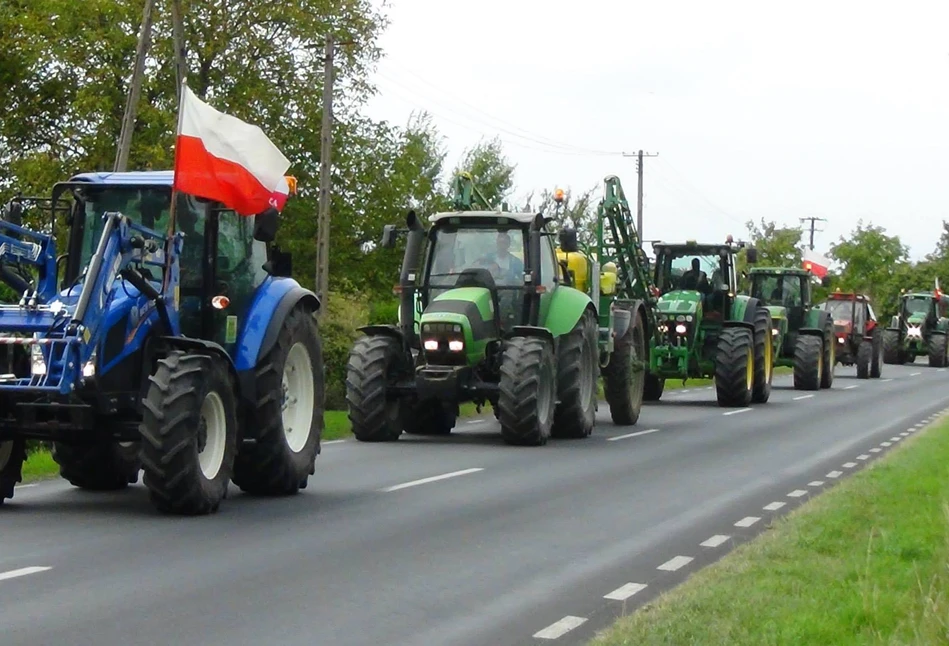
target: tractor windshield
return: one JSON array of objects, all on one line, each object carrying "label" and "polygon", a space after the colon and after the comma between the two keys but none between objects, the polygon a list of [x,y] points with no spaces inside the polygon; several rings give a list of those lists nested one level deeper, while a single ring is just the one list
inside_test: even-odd
[{"label": "tractor windshield", "polygon": [[853,302],[848,300],[831,300],[823,304],[822,309],[831,313],[831,318],[835,321],[848,322],[852,321],[853,313]]},{"label": "tractor windshield", "polygon": [[717,254],[696,254],[687,250],[667,250],[657,260],[657,285],[663,294],[673,290],[690,290],[708,293],[720,288],[726,282],[727,278],[722,271],[722,258]]},{"label": "tractor windshield", "polygon": [[904,308],[907,316],[919,313],[924,314],[928,314],[931,307],[931,299],[924,297],[907,297],[904,303]]},{"label": "tractor windshield", "polygon": [[790,307],[800,307],[803,303],[800,277],[792,275],[768,274],[754,274],[752,278],[751,296],[760,300],[767,305]]},{"label": "tractor windshield", "polygon": [[521,230],[516,228],[503,229],[471,226],[438,230],[429,255],[428,286],[434,290],[440,290],[453,288],[461,272],[468,269],[485,269],[490,272],[496,286],[502,290],[523,287],[525,240]]},{"label": "tractor windshield", "polygon": [[117,186],[99,187],[95,186],[82,189],[85,221],[85,228],[82,239],[80,266],[86,267],[96,249],[104,224],[102,217],[105,212],[119,212],[145,227],[161,231],[166,230],[169,222],[170,204],[170,187],[139,187]]}]

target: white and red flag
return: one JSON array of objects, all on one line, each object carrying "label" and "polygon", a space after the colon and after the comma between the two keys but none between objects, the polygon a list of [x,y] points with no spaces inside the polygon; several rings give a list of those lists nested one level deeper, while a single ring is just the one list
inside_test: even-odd
[{"label": "white and red flag", "polygon": [[803,259],[802,266],[822,280],[827,275],[831,261],[826,256],[809,249],[805,249],[803,255]]},{"label": "white and red flag", "polygon": [[280,210],[286,202],[291,182],[284,174],[291,164],[260,128],[218,111],[200,100],[187,86],[183,84],[175,151],[174,188],[185,193],[218,201],[244,216],[255,215],[272,206]]}]

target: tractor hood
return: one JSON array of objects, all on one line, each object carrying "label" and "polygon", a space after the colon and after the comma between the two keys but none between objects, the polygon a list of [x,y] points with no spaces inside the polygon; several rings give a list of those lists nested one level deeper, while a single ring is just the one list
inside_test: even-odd
[{"label": "tractor hood", "polygon": [[697,291],[687,290],[673,290],[661,296],[658,302],[657,306],[660,313],[669,316],[695,314],[700,307],[702,298],[701,293]]},{"label": "tractor hood", "polygon": [[765,308],[769,310],[769,311],[773,320],[786,319],[787,317],[787,310],[784,306],[769,305]]},{"label": "tractor hood", "polygon": [[470,360],[476,360],[483,352],[485,343],[498,337],[494,304],[490,290],[483,287],[463,287],[448,290],[433,299],[420,317],[420,334],[423,340],[433,338],[445,341],[450,338],[460,338],[464,341],[465,353]]},{"label": "tractor hood", "polygon": [[926,318],[926,312],[913,312],[908,318],[907,316],[906,322],[913,325],[920,326],[923,324]]}]

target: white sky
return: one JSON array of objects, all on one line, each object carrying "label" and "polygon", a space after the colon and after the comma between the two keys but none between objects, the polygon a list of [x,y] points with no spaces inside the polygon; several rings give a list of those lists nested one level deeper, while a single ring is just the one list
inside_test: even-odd
[{"label": "white sky", "polygon": [[413,110],[428,109],[445,138],[452,168],[464,150],[483,137],[500,136],[517,167],[515,195],[557,186],[581,190],[599,185],[605,175],[618,174],[635,211],[635,159],[594,152],[658,152],[660,157],[645,159],[644,238],[721,240],[729,233],[745,237],[744,221],[761,217],[791,226],[807,215],[828,218],[814,240],[818,252],[850,232],[861,217],[901,237],[915,259],[931,251],[949,214],[949,0],[783,2],[636,0],[483,0],[473,3],[450,0],[387,0],[391,24],[380,41],[386,55],[374,79],[381,93],[369,104],[370,115],[404,125]]}]

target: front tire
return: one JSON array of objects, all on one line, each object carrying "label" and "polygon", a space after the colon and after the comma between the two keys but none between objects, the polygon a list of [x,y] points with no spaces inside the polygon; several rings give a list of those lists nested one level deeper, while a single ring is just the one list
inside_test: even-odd
[{"label": "front tire", "polygon": [[549,341],[535,337],[513,337],[506,342],[502,360],[499,390],[499,417],[502,439],[509,445],[538,446],[546,444],[550,436],[556,404],[556,372],[554,352]]},{"label": "front tire", "polygon": [[836,337],[834,333],[834,325],[832,320],[828,317],[824,330],[821,380],[820,385],[821,389],[828,389],[832,387],[835,375],[836,357]]},{"label": "front tire", "polygon": [[715,384],[718,402],[721,407],[745,407],[751,404],[754,386],[755,366],[754,355],[755,351],[753,331],[740,327],[729,327],[723,329],[718,341],[715,370]]},{"label": "front tire", "polygon": [[772,318],[769,310],[762,307],[755,312],[754,329],[754,382],[752,398],[753,403],[765,403],[769,400],[772,389],[774,366],[772,330]]},{"label": "front tire", "polygon": [[946,366],[947,344],[947,336],[944,334],[936,334],[931,334],[928,346],[928,354],[929,366],[934,367],[941,368]]},{"label": "front tire", "polygon": [[800,334],[797,340],[794,357],[793,376],[794,388],[798,390],[819,390],[821,380],[823,364],[823,342],[822,337]]},{"label": "front tire", "polygon": [[664,390],[665,379],[647,372],[645,375],[644,384],[644,394],[643,396],[645,401],[658,401],[660,400]]},{"label": "front tire", "polygon": [[141,465],[139,457],[140,443],[136,442],[122,443],[100,443],[89,445],[73,445],[55,442],[52,448],[52,457],[60,467],[60,476],[76,487],[92,491],[114,491],[123,489],[137,482]]},{"label": "front tire", "polygon": [[883,355],[884,363],[894,365],[898,365],[902,363],[901,358],[902,354],[900,348],[899,332],[896,330],[883,330]]},{"label": "front tire", "polygon": [[16,485],[22,481],[22,466],[26,459],[25,441],[20,439],[0,442],[0,505],[4,500],[13,498]]},{"label": "front tire", "polygon": [[405,361],[400,344],[397,339],[386,336],[365,336],[357,340],[349,356],[346,381],[346,397],[353,434],[359,442],[389,442],[398,440],[404,430],[403,415],[403,400],[386,396],[387,386],[405,371]]},{"label": "front tire", "polygon": [[224,360],[215,356],[174,351],[158,362],[143,402],[142,443],[141,458],[145,474],[144,482],[149,491],[152,502],[159,511],[183,515],[203,515],[216,512],[231,480],[237,449],[239,425],[234,384]]},{"label": "front tire", "polygon": [[557,438],[584,438],[591,435],[594,427],[597,404],[597,386],[599,379],[598,332],[598,324],[592,313],[586,310],[571,332],[561,338],[558,349],[557,368],[557,379],[558,401],[555,410],[551,436]]},{"label": "front tire", "polygon": [[883,337],[880,330],[877,328],[872,331],[872,339],[873,357],[870,364],[870,378],[880,378],[882,373],[883,355],[884,357]]},{"label": "front tire", "polygon": [[870,375],[870,365],[873,359],[873,351],[872,344],[863,339],[858,347],[856,361],[856,371],[858,379],[868,379]]},{"label": "front tire", "polygon": [[287,318],[273,347],[258,364],[255,372],[257,401],[256,409],[249,414],[247,427],[256,432],[256,440],[242,444],[235,460],[233,481],[244,492],[260,495],[292,495],[299,491],[303,482],[314,472],[323,429],[324,390],[322,346],[316,322],[307,310],[298,307]]},{"label": "front tire", "polygon": [[613,423],[617,425],[636,425],[640,416],[645,393],[645,339],[643,322],[638,312],[633,312],[631,324],[625,335],[616,341],[613,353],[603,371],[604,383],[604,393]]}]

